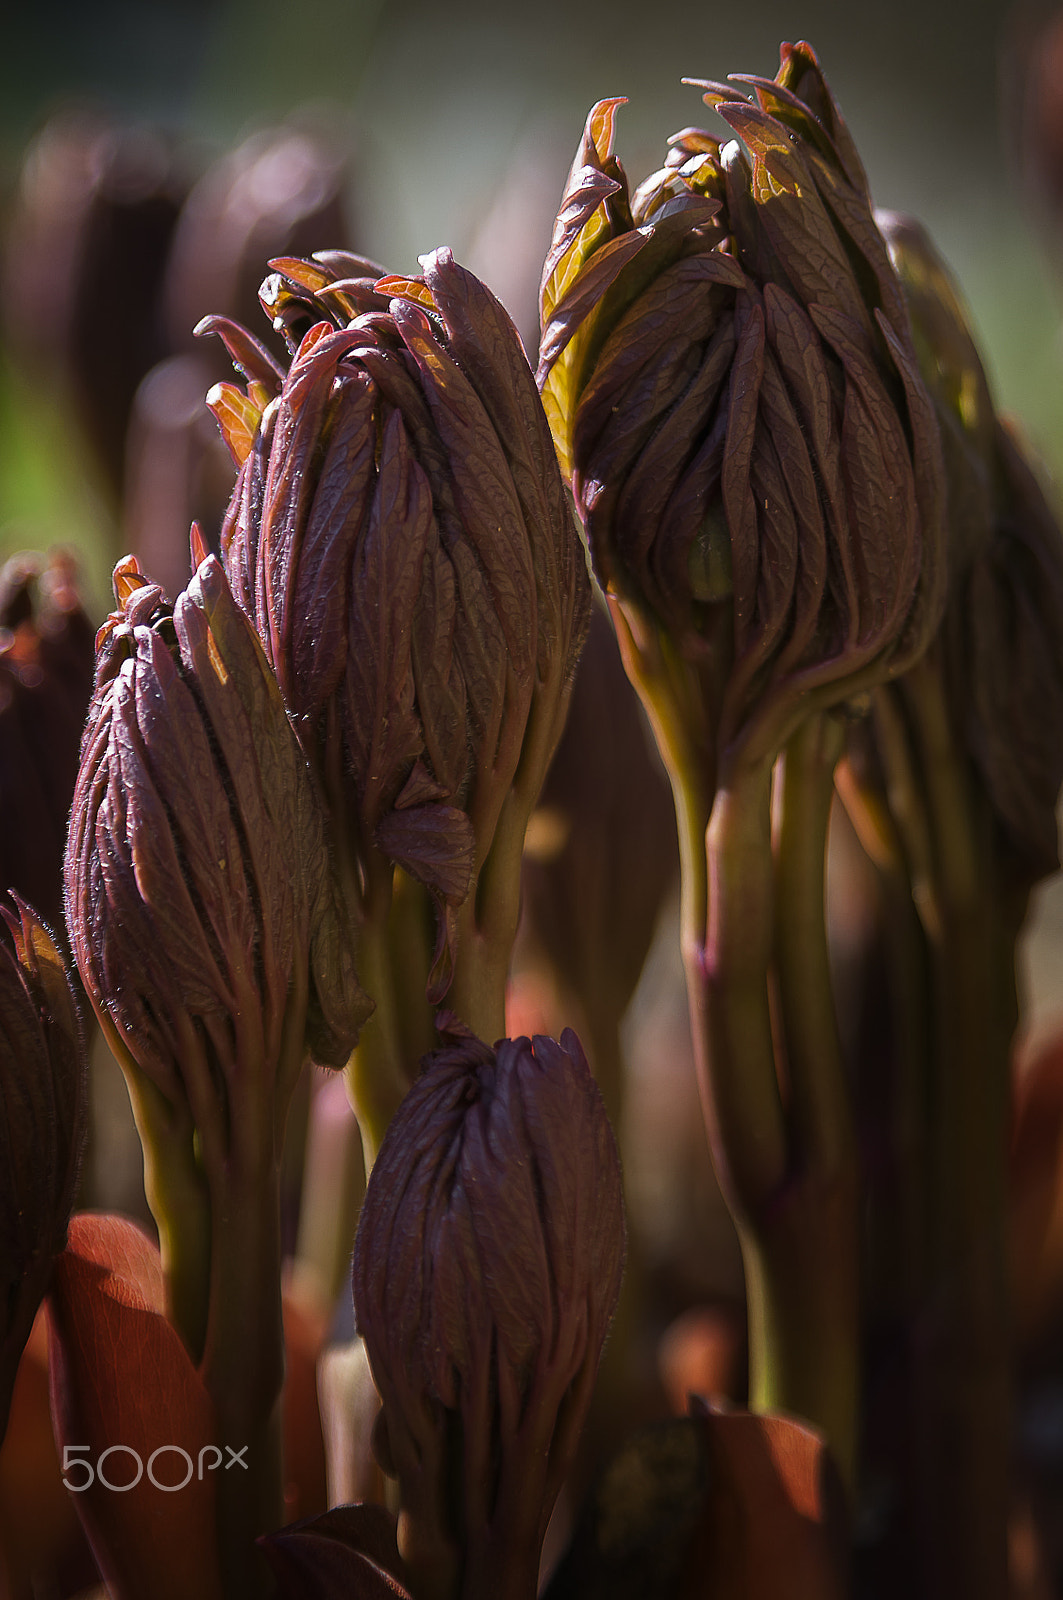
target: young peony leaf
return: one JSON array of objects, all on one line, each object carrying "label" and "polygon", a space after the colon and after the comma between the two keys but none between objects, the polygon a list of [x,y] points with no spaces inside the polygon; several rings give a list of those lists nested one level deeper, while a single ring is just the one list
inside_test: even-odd
[{"label": "young peony leaf", "polygon": [[756,105],[728,85],[706,84],[706,97],[743,139],[722,145],[695,128],[676,136],[668,163],[627,201],[626,181],[612,154],[612,105],[604,148],[588,129],[565,197],[543,287],[543,355],[537,375],[560,459],[569,477],[600,582],[617,597],[636,633],[662,637],[699,679],[701,729],[710,777],[748,750],[776,750],[811,705],[845,701],[867,685],[896,675],[922,653],[940,620],[944,599],[944,492],[939,428],[917,366],[905,298],[873,217],[865,177],[811,49],[784,45],[778,80],[751,79]]},{"label": "young peony leaf", "polygon": [[388,1470],[396,1470],[400,1487],[399,1545],[415,1583],[434,1596],[532,1595],[546,1522],[574,1448],[619,1290],[625,1244],[618,1155],[602,1102],[574,1033],[567,1029],[559,1042],[546,1038],[501,1040],[493,1050],[466,1033],[432,1055],[390,1124],[371,1177],[355,1243],[354,1307],[382,1401]]},{"label": "young peony leaf", "polygon": [[163,1272],[156,1248],[134,1224],[116,1216],[84,1215],[72,1219],[67,1248],[59,1260],[48,1300],[53,1425],[77,1508],[110,1594],[117,1600],[187,1600],[193,1594],[207,1600],[223,1600],[216,1567],[214,1471],[223,1470],[213,1440],[213,1412],[207,1394],[177,1333],[166,1318]]},{"label": "young peony leaf", "polygon": [[410,1600],[396,1543],[394,1519],[381,1506],[367,1505],[339,1506],[323,1515],[293,1524],[259,1541],[279,1583],[280,1600]]}]

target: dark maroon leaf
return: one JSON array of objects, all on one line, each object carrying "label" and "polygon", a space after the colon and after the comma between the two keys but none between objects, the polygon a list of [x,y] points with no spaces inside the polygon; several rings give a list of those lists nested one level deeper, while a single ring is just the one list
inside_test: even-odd
[{"label": "dark maroon leaf", "polygon": [[396,1544],[394,1520],[381,1506],[369,1505],[338,1506],[327,1513],[292,1525],[258,1540],[279,1583],[281,1600],[393,1600],[393,1596],[409,1600]]},{"label": "dark maroon leaf", "polygon": [[360,374],[346,381],[353,389],[338,400],[309,514],[294,578],[291,681],[292,709],[298,714],[316,711],[340,685],[346,661],[348,604],[353,553],[364,523],[373,458],[373,441],[369,423],[374,398],[371,384]]},{"label": "dark maroon leaf", "polygon": [[471,824],[465,812],[454,806],[428,804],[393,810],[378,823],[374,838],[377,847],[444,900],[459,905],[467,896],[472,869],[475,841]]}]

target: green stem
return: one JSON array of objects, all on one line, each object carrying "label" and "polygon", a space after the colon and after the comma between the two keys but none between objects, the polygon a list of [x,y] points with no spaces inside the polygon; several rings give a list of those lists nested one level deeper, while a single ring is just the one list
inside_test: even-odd
[{"label": "green stem", "polygon": [[[791,742],[783,785],[783,820],[777,877],[771,839],[772,762],[766,758],[735,767],[716,796],[706,839],[709,887],[708,932],[704,951],[687,961],[703,1097],[717,1172],[736,1221],[745,1266],[750,1348],[750,1405],[757,1410],[787,1411],[805,1417],[825,1434],[848,1484],[854,1480],[857,1414],[858,1295],[856,1169],[848,1096],[842,1075],[827,957],[823,902],[825,839],[838,737],[834,725],[816,719]],[[770,988],[774,960],[778,960],[780,1037],[773,1039]],[[780,1085],[777,1052],[786,1069],[786,1097]]]},{"label": "green stem", "polygon": [[825,919],[825,862],[835,768],[843,750],[842,721],[828,713],[811,716],[790,740],[783,761],[776,881],[776,955],[788,1085],[789,1115],[794,1140],[802,1212],[807,1216],[809,1237],[795,1244],[806,1275],[803,1312],[795,1306],[792,1313],[814,1323],[814,1336],[794,1376],[817,1406],[815,1418],[830,1440],[844,1478],[851,1485],[855,1476],[859,1381],[858,1164],[850,1094],[845,1075],[834,1004]]},{"label": "green stem", "polygon": [[708,912],[708,888],[705,843],[715,788],[711,741],[704,711],[703,687],[693,669],[677,655],[666,633],[647,624],[641,613],[613,594],[608,599],[624,668],[641,701],[671,783],[676,814],[681,873],[680,933],[683,951],[693,954],[702,947]]},{"label": "green stem", "polygon": [[924,1302],[928,1277],[930,1244],[926,1228],[930,1163],[927,1092],[931,1078],[930,999],[931,982],[925,936],[908,889],[892,873],[882,875],[884,933],[889,970],[895,1043],[895,1085],[891,1108],[891,1152],[896,1165],[896,1260],[899,1303],[902,1315],[910,1321],[916,1307]]},{"label": "green stem", "polygon": [[258,1600],[265,1574],[254,1540],[283,1524],[281,1402],[284,1372],[284,1342],[280,1287],[279,1169],[275,1161],[256,1169],[232,1164],[225,1183],[214,1197],[211,1273],[210,1317],[201,1374],[214,1405],[218,1444],[227,1454],[216,1475],[220,1566],[225,1594],[235,1600]]},{"label": "green stem", "polygon": [[[498,930],[494,937],[477,923],[475,895],[471,895],[458,916],[453,980],[446,997],[446,1004],[477,1037],[490,1044],[506,1036],[505,995],[513,944],[516,936],[517,916],[499,916],[500,906],[497,899],[491,921]],[[503,873],[496,858],[492,878],[497,885]],[[516,873],[519,882],[519,858],[508,865],[510,874]],[[499,885],[508,899],[507,886]]]},{"label": "green stem", "polygon": [[433,945],[438,914],[428,888],[396,866],[393,877],[393,895],[388,934],[393,988],[397,997],[396,1020],[402,1063],[406,1072],[413,1076],[423,1056],[434,1048],[438,1041],[434,1025],[433,1009],[426,1000],[426,989],[432,961]]},{"label": "green stem", "polygon": [[[620,598],[609,597],[623,662],[649,716],[675,796],[682,876],[681,933],[699,1085],[716,1172],[737,1228],[746,1267],[752,1405],[798,1412],[824,1431],[851,1481],[855,1453],[857,1308],[855,1158],[826,957],[823,900],[825,835],[839,737],[833,723],[815,717],[808,735],[801,732],[804,709],[795,706],[717,765],[710,709],[722,695],[709,666],[680,659],[666,634]],[[797,812],[787,835],[780,877],[783,1057],[789,1057],[791,1105],[784,1104],[772,1027],[771,994],[777,928],[771,829],[772,777],[776,746],[768,733],[795,725],[790,805]]]},{"label": "green stem", "polygon": [[[911,748],[911,736],[899,700],[897,686],[885,685],[874,696],[875,734],[885,770],[889,811],[896,824],[898,840],[903,853],[912,899],[929,940],[940,939],[939,870],[935,863],[931,816],[927,813],[930,802],[923,776],[917,769]],[[956,851],[946,838],[942,845],[955,856]],[[957,816],[957,826],[963,827],[962,817]]]},{"label": "green stem", "polygon": [[780,821],[776,873],[776,948],[792,1115],[803,1164],[830,1178],[843,1171],[850,1186],[855,1177],[855,1147],[849,1091],[845,1079],[832,990],[825,913],[825,864],[834,770],[844,745],[841,720],[823,713],[809,718],[788,744],[782,766]]},{"label": "green stem", "polygon": [[[355,933],[355,958],[360,983],[375,1005],[361,1031],[358,1043],[345,1068],[348,1091],[358,1119],[366,1174],[370,1171],[389,1122],[409,1086],[416,1062],[408,1059],[403,1048],[400,1007],[391,960],[390,922],[394,893],[394,867],[372,844],[364,818],[349,806],[337,707],[330,701],[318,771],[334,826],[333,838],[334,868]],[[417,1000],[424,1009],[424,977]]]},{"label": "green stem", "polygon": [[[472,810],[477,846],[477,862],[468,896],[457,912],[453,979],[446,1003],[478,1037],[490,1044],[505,1036],[506,988],[520,916],[522,858],[527,827],[563,729],[572,687],[560,674],[561,663],[555,661],[551,677],[536,681],[516,757],[509,769],[501,760],[485,792],[490,802]],[[501,803],[497,803],[495,789],[505,786]]]},{"label": "green stem", "polygon": [[211,1204],[207,1179],[195,1149],[195,1129],[187,1109],[172,1106],[138,1068],[110,1025],[105,1030],[109,1043],[123,1069],[134,1118],[143,1151],[145,1194],[158,1230],[161,1260],[166,1284],[168,1318],[180,1334],[194,1363],[202,1357],[207,1328],[211,1241]]},{"label": "green stem", "polygon": [[227,1453],[215,1477],[219,1564],[225,1594],[233,1600],[258,1600],[273,1590],[254,1540],[279,1526],[284,1517],[281,1409],[285,1356],[281,1293],[281,1242],[280,1209],[281,1159],[292,1096],[306,1058],[307,974],[297,967],[283,996],[270,996],[263,1008],[248,973],[241,974],[235,989],[231,1028],[214,1041],[226,1087],[224,1131],[198,1118],[211,1197],[211,1244],[209,1315],[201,1375],[215,1411],[216,1444]]},{"label": "green stem", "polygon": [[393,868],[378,852],[373,851],[368,865],[357,954],[359,980],[376,1005],[365,1025],[346,1069],[350,1092],[362,1133],[366,1172],[370,1171],[390,1121],[408,1089],[416,1063],[406,1062],[402,1046],[389,937],[389,925],[392,902]]},{"label": "green stem", "polygon": [[738,771],[716,795],[706,836],[709,893],[706,943],[685,949],[690,988],[701,1090],[718,1177],[741,1227],[753,1221],[773,1201],[788,1172],[788,1148],[776,1068],[769,1007],[768,976],[773,944],[773,895],[770,811],[772,764],[766,761]]}]

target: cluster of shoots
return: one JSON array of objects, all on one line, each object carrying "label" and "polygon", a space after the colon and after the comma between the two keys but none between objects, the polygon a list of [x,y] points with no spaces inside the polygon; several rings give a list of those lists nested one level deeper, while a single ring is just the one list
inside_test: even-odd
[{"label": "cluster of shoots", "polygon": [[[874,212],[861,161],[809,45],[783,46],[778,77],[697,83],[736,137],[686,127],[634,192],[614,151],[616,99],[590,111],[543,272],[538,373],[491,290],[439,248],[408,278],[338,248],[273,260],[259,295],[272,332],[209,316],[240,376],[208,394],[238,476],[216,539],[192,527],[192,578],[175,599],[131,556],[114,568],[115,609],[100,630],[64,857],[66,929],[86,1008],[43,921],[20,900],[0,960],[5,1315],[0,1400],[6,1403],[38,1304],[49,1297],[56,1438],[110,1445],[106,1401],[127,1358],[138,1440],[228,1454],[241,1468],[150,1504],[155,1554],[98,1482],[79,1504],[99,1569],[116,1600],[175,1595],[514,1600],[604,1593],[636,1548],[642,1595],[845,1594],[859,1576],[849,1542],[875,1481],[891,1482],[890,1555],[913,1595],[1004,1600],[1010,1487],[1005,1163],[1016,941],[1032,886],[1057,865],[1054,809],[1063,774],[1063,541],[1040,487],[994,407],[955,287],[918,225]],[[559,1548],[617,1416],[647,1414],[633,1375],[647,1288],[633,1260],[622,1296],[626,1233],[617,1140],[619,1031],[671,873],[678,836],[680,939],[707,1144],[742,1247],[748,1340],[748,1408],[721,1416],[701,1396],[675,1431],[625,1446],[548,1581],[543,1545]],[[292,1108],[307,1070],[344,1072],[369,1178],[352,1250],[354,1316],[375,1398],[352,1423],[376,1494],[292,1524],[285,1513],[282,1163]],[[93,1017],[126,1076],[160,1253],[112,1224],[71,1217],[86,1093],[84,1029]],[[879,877],[884,1047],[842,1027],[824,905],[829,827],[842,801]],[[528,916],[584,1033],[507,1037],[507,994],[524,893]],[[602,668],[606,607],[675,800],[664,807],[620,678]],[[574,856],[553,878],[525,856],[543,784]],[[138,1355],[90,1353],[114,1302],[139,1308]],[[898,1446],[877,1437],[870,1407],[886,1363],[897,1373]],[[149,1344],[174,1380],[136,1389]],[[579,684],[597,684],[551,770]]]}]

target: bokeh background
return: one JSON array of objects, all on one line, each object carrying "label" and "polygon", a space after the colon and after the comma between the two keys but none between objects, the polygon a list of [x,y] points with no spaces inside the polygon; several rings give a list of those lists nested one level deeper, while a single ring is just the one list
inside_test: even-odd
[{"label": "bokeh background", "polygon": [[[1042,30],[1053,9],[1034,0],[901,0],[858,7],[824,0],[765,0],[724,3],[545,0],[516,7],[484,0],[319,0],[299,7],[286,0],[53,0],[49,7],[6,6],[0,68],[0,215],[12,215],[26,148],[57,111],[90,107],[121,124],[162,129],[198,168],[249,132],[294,116],[325,130],[350,159],[346,199],[354,246],[394,270],[416,270],[417,255],[444,242],[491,283],[533,342],[535,288],[563,178],[591,102],[609,94],[629,97],[619,119],[619,152],[635,182],[661,163],[669,132],[713,118],[682,76],[721,77],[734,70],[774,74],[780,39],[808,38],[815,46],[864,158],[877,204],[914,213],[927,224],[963,286],[998,401],[1020,423],[1049,476],[1063,482],[1063,283],[1052,230],[1031,206],[1026,83],[1031,70],[1051,86],[1057,79]],[[0,357],[0,552],[63,541],[83,551],[91,610],[102,617],[123,532],[54,390],[6,353]],[[1035,1026],[1063,1010],[1063,895],[1052,885],[1039,901],[1025,975]],[[8,282],[7,325],[21,312]],[[98,315],[121,317],[121,292]]]}]

